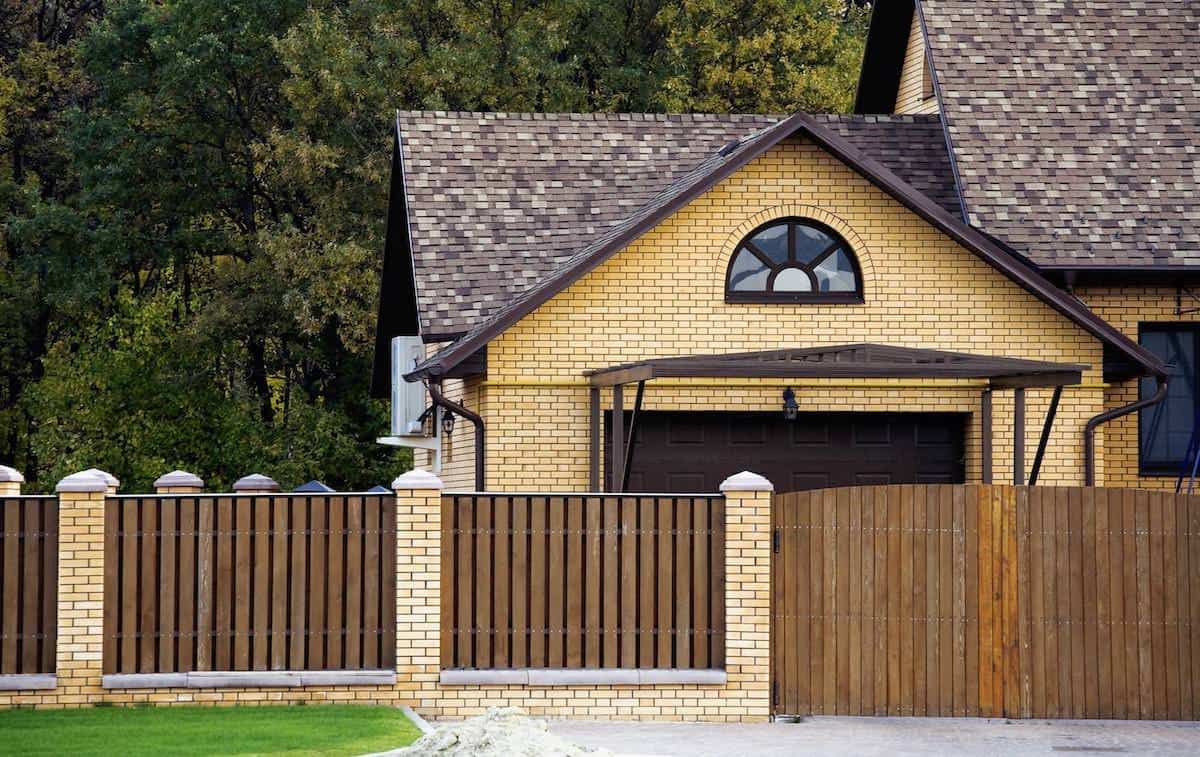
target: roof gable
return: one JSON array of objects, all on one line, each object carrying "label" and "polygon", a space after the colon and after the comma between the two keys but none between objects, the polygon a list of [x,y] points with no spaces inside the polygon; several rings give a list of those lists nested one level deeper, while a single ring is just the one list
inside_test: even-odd
[{"label": "roof gable", "polygon": [[1145,370],[1156,374],[1164,370],[1158,360],[1086,308],[1082,303],[1053,286],[1032,268],[979,232],[967,226],[887,168],[866,155],[812,116],[800,113],[786,118],[730,149],[713,156],[563,264],[559,270],[477,325],[453,344],[418,366],[408,377],[437,377],[449,370],[478,349],[701,194],[783,140],[794,135],[805,136],[1004,275]]}]

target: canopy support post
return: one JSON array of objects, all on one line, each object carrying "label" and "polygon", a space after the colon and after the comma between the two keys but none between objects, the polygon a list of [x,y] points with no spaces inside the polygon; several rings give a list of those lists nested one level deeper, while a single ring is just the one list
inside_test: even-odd
[{"label": "canopy support post", "polygon": [[599,388],[592,386],[589,391],[590,414],[589,425],[589,444],[590,448],[589,471],[589,487],[592,492],[600,491],[601,418],[600,401],[600,395]]},{"label": "canopy support post", "polygon": [[609,480],[609,491],[621,492],[624,480],[624,463],[625,459],[624,440],[623,384],[614,384],[612,391],[611,446],[611,452],[609,459],[612,469]]},{"label": "canopy support post", "polygon": [[1036,485],[1042,463],[1057,411],[1063,389],[1061,385],[1055,387],[1044,423],[1038,446],[1033,463],[1029,481],[1030,486]]},{"label": "canopy support post", "polygon": [[625,451],[625,457],[622,472],[622,479],[620,491],[625,492],[628,488],[633,455],[634,441],[638,421],[642,406],[645,384],[643,379],[637,383],[634,407],[631,415]]}]

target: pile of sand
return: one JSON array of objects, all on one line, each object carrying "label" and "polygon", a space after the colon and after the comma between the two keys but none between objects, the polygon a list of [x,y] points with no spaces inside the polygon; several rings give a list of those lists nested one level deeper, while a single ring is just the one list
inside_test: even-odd
[{"label": "pile of sand", "polygon": [[544,721],[531,718],[519,708],[493,708],[484,715],[440,727],[406,748],[384,753],[378,757],[422,757],[429,755],[443,757],[598,757],[610,753],[579,747],[550,734]]}]

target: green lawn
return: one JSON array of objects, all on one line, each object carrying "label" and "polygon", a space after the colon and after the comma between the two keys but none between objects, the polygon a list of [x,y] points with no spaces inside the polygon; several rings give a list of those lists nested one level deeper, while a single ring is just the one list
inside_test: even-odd
[{"label": "green lawn", "polygon": [[169,756],[202,755],[357,755],[405,746],[420,737],[420,732],[400,710],[388,707],[344,705],[311,706],[213,707],[109,707],[54,711],[14,710],[0,711],[0,755],[117,755],[128,757],[139,755]]}]

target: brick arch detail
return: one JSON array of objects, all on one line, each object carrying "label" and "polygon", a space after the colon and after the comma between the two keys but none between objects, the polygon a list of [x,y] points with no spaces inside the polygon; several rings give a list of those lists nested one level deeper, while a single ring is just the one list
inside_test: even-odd
[{"label": "brick arch detail", "polygon": [[724,292],[726,271],[736,247],[753,229],[774,220],[789,217],[807,218],[823,223],[838,232],[850,244],[852,253],[856,256],[862,277],[862,286],[865,303],[870,301],[874,272],[870,249],[866,243],[843,218],[820,207],[801,204],[784,204],[762,210],[748,218],[732,230],[721,247],[721,251],[714,264],[714,273],[720,281],[720,290]]}]

